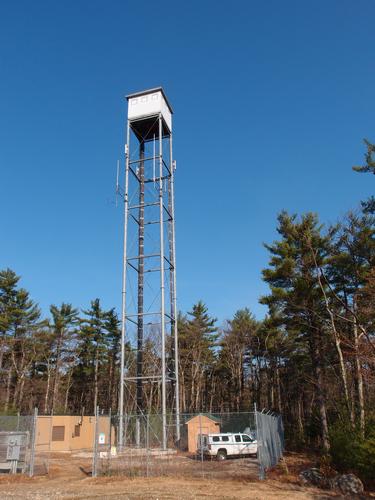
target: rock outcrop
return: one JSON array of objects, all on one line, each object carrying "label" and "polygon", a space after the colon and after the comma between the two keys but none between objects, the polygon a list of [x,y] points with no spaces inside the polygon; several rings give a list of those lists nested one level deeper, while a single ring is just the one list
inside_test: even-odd
[{"label": "rock outcrop", "polygon": [[344,495],[351,497],[358,495],[363,494],[364,490],[363,483],[358,477],[353,474],[342,474],[344,475],[339,475],[334,478],[331,482],[331,488],[338,490]]},{"label": "rock outcrop", "polygon": [[318,468],[312,468],[302,471],[299,475],[299,479],[303,485],[313,485],[325,489],[330,487],[329,480],[327,480]]},{"label": "rock outcrop", "polygon": [[312,485],[324,489],[333,489],[337,490],[342,494],[348,497],[354,498],[358,495],[363,494],[364,490],[363,484],[359,478],[353,474],[340,474],[331,479],[326,478],[318,468],[310,468],[300,473],[299,478],[302,485]]}]

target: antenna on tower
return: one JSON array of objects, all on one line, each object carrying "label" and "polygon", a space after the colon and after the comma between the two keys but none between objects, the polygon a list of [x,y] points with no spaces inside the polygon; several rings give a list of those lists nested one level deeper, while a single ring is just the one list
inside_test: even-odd
[{"label": "antenna on tower", "polygon": [[116,181],[116,195],[115,202],[116,208],[118,205],[118,195],[120,194],[119,191],[119,172],[120,162],[121,161],[117,160],[117,164]]}]

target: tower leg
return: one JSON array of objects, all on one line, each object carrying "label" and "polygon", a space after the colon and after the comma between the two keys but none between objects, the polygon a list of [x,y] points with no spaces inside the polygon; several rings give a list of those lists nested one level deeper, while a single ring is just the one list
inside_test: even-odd
[{"label": "tower leg", "polygon": [[144,205],[145,187],[144,156],[144,143],[143,140],[140,144],[139,183],[139,204],[138,221],[139,225],[138,232],[138,307],[137,334],[137,380],[136,389],[137,413],[142,414],[143,410],[143,350],[144,328],[144,319],[143,315],[144,309]]},{"label": "tower leg", "polygon": [[166,404],[166,364],[165,341],[165,299],[164,254],[164,217],[163,194],[163,180],[162,137],[162,118],[159,114],[159,201],[160,223],[160,280],[161,302],[161,308],[160,312],[161,316],[161,333],[162,351],[161,355],[162,359],[162,372],[161,374],[162,388],[162,447],[164,451],[167,447],[167,427]]}]

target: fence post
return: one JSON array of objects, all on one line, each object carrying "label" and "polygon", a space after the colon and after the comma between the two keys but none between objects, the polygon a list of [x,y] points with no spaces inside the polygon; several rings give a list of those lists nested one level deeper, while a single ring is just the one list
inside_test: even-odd
[{"label": "fence post", "polygon": [[49,428],[48,451],[48,458],[47,458],[45,463],[46,463],[47,474],[49,473],[50,457],[50,453],[52,450],[52,443],[53,423],[53,410],[48,418],[49,424]]},{"label": "fence post", "polygon": [[136,426],[135,430],[136,436],[136,447],[139,448],[140,448],[140,416],[138,415],[135,422]]},{"label": "fence post", "polygon": [[36,441],[37,415],[38,417],[38,408],[35,407],[34,411],[32,428],[31,445],[30,460],[29,473],[29,477],[32,477],[34,474],[35,453]]},{"label": "fence post", "polygon": [[111,424],[112,418],[112,411],[110,407],[109,412],[109,434],[108,438],[109,444],[109,452],[111,452],[112,440],[112,428]]},{"label": "fence post", "polygon": [[202,476],[204,476],[203,465],[203,459],[202,432],[202,425],[201,412],[199,415],[199,441],[198,439],[200,455],[201,466],[201,470]]},{"label": "fence post", "polygon": [[149,455],[150,451],[149,434],[149,413],[147,413],[146,418],[146,455],[147,459],[146,466],[146,477],[149,477]]},{"label": "fence post", "polygon": [[96,477],[97,475],[97,461],[98,441],[98,424],[99,408],[100,407],[96,406],[95,410],[95,414],[94,435],[93,452],[92,473],[92,477]]},{"label": "fence post", "polygon": [[264,481],[265,477],[265,470],[263,462],[263,452],[262,454],[263,438],[261,429],[261,425],[259,415],[257,409],[257,405],[255,401],[254,406],[255,420],[256,424],[257,436],[257,455],[259,467],[259,479]]}]

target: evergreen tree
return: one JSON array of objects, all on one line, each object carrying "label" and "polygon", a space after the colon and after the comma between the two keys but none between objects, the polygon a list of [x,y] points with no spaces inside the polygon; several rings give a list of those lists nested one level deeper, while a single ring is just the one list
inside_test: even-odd
[{"label": "evergreen tree", "polygon": [[262,298],[261,302],[268,305],[283,316],[284,327],[291,335],[297,338],[309,353],[316,390],[316,394],[320,418],[320,426],[323,448],[328,452],[329,446],[329,440],[326,387],[324,377],[324,360],[328,352],[324,321],[320,318],[324,317],[324,306],[316,275],[316,267],[322,265],[327,252],[328,240],[320,234],[322,228],[314,214],[305,214],[298,222],[296,216],[291,216],[282,211],[278,219],[278,230],[281,240],[265,246],[271,254],[270,265],[268,269],[263,270],[263,278],[271,286],[271,294]]},{"label": "evergreen tree", "polygon": [[[252,366],[253,361],[252,354],[254,343],[254,336],[259,326],[253,315],[250,312],[248,308],[236,311],[232,320],[228,321],[228,328],[225,330],[220,343],[221,348],[220,353],[220,362],[222,370],[226,370],[226,375],[222,381],[226,383],[228,392],[227,396],[231,404],[231,410],[239,411],[242,409],[248,409],[250,402],[248,397],[246,402],[244,398],[246,370],[246,364]],[[248,363],[245,362],[247,358]]]},{"label": "evergreen tree", "polygon": [[[375,161],[374,157],[375,153],[375,145],[369,142],[368,140],[364,139],[365,144],[367,149],[365,156],[365,164],[361,166],[354,166],[352,170],[362,173],[367,173],[369,172],[375,174]],[[373,195],[366,200],[361,202],[362,207],[364,212],[370,214],[375,214],[375,199]]]},{"label": "evergreen tree", "polygon": [[91,308],[82,312],[88,317],[81,320],[81,325],[78,334],[79,361],[78,365],[73,376],[75,382],[79,388],[79,407],[87,410],[93,412],[98,404],[99,388],[99,370],[104,365],[107,352],[109,339],[107,333],[106,323],[108,319],[109,313],[101,308],[100,299],[91,300]]},{"label": "evergreen tree", "polygon": [[193,306],[192,311],[188,313],[190,317],[189,319],[179,317],[179,346],[180,364],[184,366],[183,381],[184,386],[183,391],[183,407],[189,411],[201,411],[209,399],[208,394],[210,386],[209,380],[211,377],[214,366],[215,358],[215,353],[214,349],[218,338],[216,323],[216,319],[209,316],[207,306],[201,301]]},{"label": "evergreen tree", "polygon": [[[61,369],[65,364],[64,371],[66,371],[68,359],[75,348],[74,343],[74,336],[76,332],[75,328],[78,323],[78,310],[74,308],[71,304],[64,303],[59,307],[53,305],[49,306],[52,318],[50,325],[52,336],[51,354],[53,359],[54,371],[52,390],[52,401],[50,410],[54,414],[59,394],[59,387],[61,375]],[[46,396],[47,402],[49,396],[48,392],[49,387],[47,387]],[[67,389],[69,391],[69,383]]]},{"label": "evergreen tree", "polygon": [[[119,365],[121,333],[120,322],[114,309],[108,310],[108,312],[104,321],[104,325],[107,335],[107,350],[106,354],[107,374],[105,378],[105,385],[108,389],[108,406],[113,410],[115,410],[117,406],[117,396],[119,389],[119,383],[120,379],[119,374],[120,369]],[[129,350],[129,346],[127,346],[127,351]]]},{"label": "evergreen tree", "polygon": [[4,411],[8,410],[11,403],[16,408],[22,405],[24,387],[28,373],[35,358],[36,354],[33,344],[33,338],[36,332],[43,324],[40,318],[41,314],[38,306],[30,297],[26,290],[17,286],[20,278],[10,269],[0,271],[0,332],[1,336],[0,353],[0,366],[6,375],[6,381],[2,383],[5,387],[4,404]]},{"label": "evergreen tree", "polygon": [[[357,214],[350,212],[338,228],[335,234],[335,239],[332,245],[331,254],[324,277],[329,286],[328,296],[331,297],[332,309],[332,314],[336,316],[336,322],[345,343],[350,349],[353,379],[355,384],[354,390],[356,395],[349,408],[353,425],[356,416],[363,435],[365,426],[365,408],[362,369],[360,357],[363,343],[363,339],[370,341],[367,321],[361,315],[359,300],[363,288],[367,282],[368,277],[375,264],[375,217],[367,214]],[[349,395],[347,390],[347,398],[349,401]]]},{"label": "evergreen tree", "polygon": [[354,165],[353,170],[358,172],[365,173],[369,172],[375,174],[375,161],[374,157],[375,153],[375,145],[371,143],[366,139],[364,139],[364,142],[366,146],[367,150],[365,156],[365,164],[361,166],[355,166]]}]

